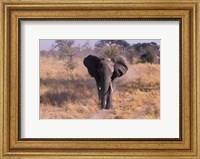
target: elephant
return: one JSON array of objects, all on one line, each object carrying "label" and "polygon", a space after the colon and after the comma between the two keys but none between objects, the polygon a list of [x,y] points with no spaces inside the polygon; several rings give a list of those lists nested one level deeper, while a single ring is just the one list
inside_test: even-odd
[{"label": "elephant", "polygon": [[87,69],[90,76],[94,78],[96,82],[98,95],[99,100],[101,107],[101,109],[110,109],[112,106],[112,97],[114,89],[115,89],[116,81],[117,78],[122,76],[128,71],[128,67],[123,57],[119,56],[111,58],[107,58],[99,57],[92,55],[88,55],[88,56],[84,58],[83,62]]}]

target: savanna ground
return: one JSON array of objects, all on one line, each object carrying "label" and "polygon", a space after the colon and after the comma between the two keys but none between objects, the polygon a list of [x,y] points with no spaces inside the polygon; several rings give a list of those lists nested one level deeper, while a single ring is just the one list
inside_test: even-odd
[{"label": "savanna ground", "polygon": [[129,69],[127,73],[123,76],[119,78],[116,84],[116,89],[113,96],[113,107],[108,110],[101,110],[98,102],[97,95],[97,91],[95,81],[88,73],[81,60],[79,60],[78,65],[73,71],[67,70],[65,67],[65,60],[58,60],[52,57],[42,57],[41,55],[40,60],[40,119],[156,119],[160,118],[160,64],[152,64],[148,63],[129,65]]}]

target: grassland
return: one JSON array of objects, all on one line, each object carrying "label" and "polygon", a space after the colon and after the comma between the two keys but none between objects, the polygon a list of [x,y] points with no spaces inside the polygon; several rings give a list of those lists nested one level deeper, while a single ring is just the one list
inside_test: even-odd
[{"label": "grassland", "polygon": [[129,70],[125,75],[118,79],[115,91],[113,97],[113,105],[112,109],[108,110],[101,110],[97,99],[97,92],[95,82],[93,78],[89,76],[87,70],[82,63],[82,60],[78,60],[78,66],[72,71],[66,69],[64,60],[58,60],[52,57],[40,57],[40,119],[156,119],[160,118],[160,64],[148,64],[150,63],[129,65]]}]

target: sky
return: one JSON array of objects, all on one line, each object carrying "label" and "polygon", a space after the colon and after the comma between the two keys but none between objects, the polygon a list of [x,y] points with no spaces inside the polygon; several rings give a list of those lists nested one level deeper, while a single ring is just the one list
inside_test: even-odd
[{"label": "sky", "polygon": [[[55,45],[55,39],[50,40],[48,39],[41,39],[40,42],[40,51],[42,50],[46,50],[48,51],[51,47],[54,43]],[[127,42],[131,44],[142,43],[147,43],[154,42],[158,44],[159,46],[160,44],[160,39],[147,39],[149,40],[145,39],[134,39],[130,40],[126,40]],[[98,40],[91,39],[79,40],[78,39],[76,40],[72,39],[76,42],[75,43],[74,45],[78,45],[82,46],[85,42],[89,41],[90,45],[93,47],[94,45]],[[99,40],[104,40],[105,39],[101,39]]]}]

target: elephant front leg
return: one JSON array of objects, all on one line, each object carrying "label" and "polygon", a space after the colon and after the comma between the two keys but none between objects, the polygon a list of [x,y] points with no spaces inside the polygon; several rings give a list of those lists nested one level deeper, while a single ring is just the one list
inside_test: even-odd
[{"label": "elephant front leg", "polygon": [[110,95],[107,96],[107,103],[105,109],[110,109],[112,106],[112,92],[108,94]]},{"label": "elephant front leg", "polygon": [[108,94],[106,94],[102,95],[101,99],[102,97],[101,102],[101,109],[104,109],[106,106],[107,102],[107,98]]}]

